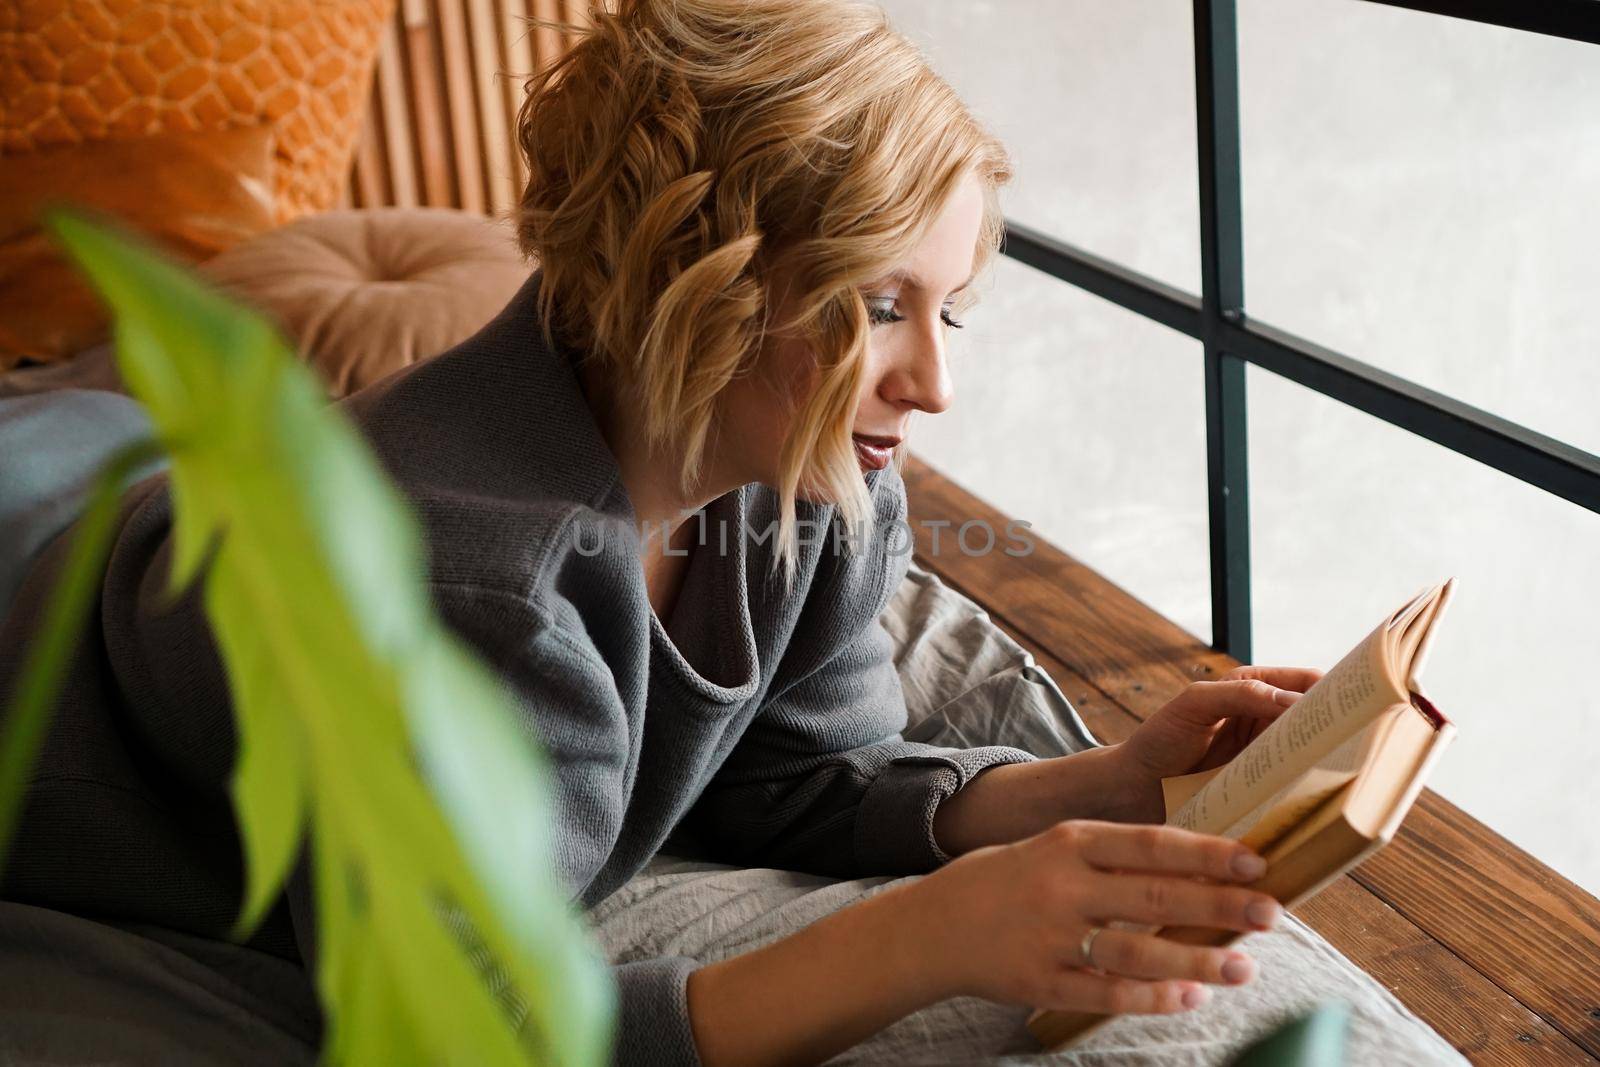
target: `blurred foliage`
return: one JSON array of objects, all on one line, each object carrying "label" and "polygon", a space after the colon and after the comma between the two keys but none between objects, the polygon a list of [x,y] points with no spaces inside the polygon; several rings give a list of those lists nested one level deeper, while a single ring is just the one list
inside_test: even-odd
[{"label": "blurred foliage", "polygon": [[1346,1038],[1350,1019],[1350,1007],[1342,1002],[1334,1001],[1318,1006],[1308,1014],[1290,1021],[1250,1045],[1231,1061],[1231,1067],[1344,1067]]},{"label": "blurred foliage", "polygon": [[[555,869],[548,829],[553,810],[544,754],[524,734],[502,683],[438,620],[428,599],[422,536],[410,510],[358,433],[267,322],[109,223],[57,208],[45,220],[112,308],[120,374],[152,419],[158,444],[169,456],[175,535],[171,596],[201,580],[205,607],[228,673],[240,741],[231,789],[247,859],[247,888],[234,936],[247,938],[281,891],[309,830],[318,938],[316,981],[329,1026],[323,1058],[334,1063],[595,1065],[609,1062],[617,999],[609,968]],[[0,747],[0,850],[9,834],[71,650],[97,592],[112,529],[120,470],[108,470],[84,517],[48,617],[34,639]],[[138,452],[114,461],[122,470],[142,457]]]}]

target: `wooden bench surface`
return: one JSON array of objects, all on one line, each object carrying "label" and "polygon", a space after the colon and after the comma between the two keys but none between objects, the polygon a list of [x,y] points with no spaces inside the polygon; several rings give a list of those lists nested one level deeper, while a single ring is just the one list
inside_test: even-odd
[{"label": "wooden bench surface", "polygon": [[[1385,986],[1475,1064],[1600,1064],[1600,901],[1428,789],[1389,846],[1296,910],[1299,917]],[[1217,676],[1238,665],[1066,553],[1036,538],[1030,555],[965,555],[957,547],[953,533],[963,522],[981,518],[999,533],[1011,519],[912,456],[905,471],[917,563],[977,602],[1049,672],[1102,742],[1116,743],[1193,679]]]}]

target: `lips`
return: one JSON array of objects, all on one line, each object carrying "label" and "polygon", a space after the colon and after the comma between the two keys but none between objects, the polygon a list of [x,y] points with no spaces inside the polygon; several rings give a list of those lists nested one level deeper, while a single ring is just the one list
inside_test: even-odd
[{"label": "lips", "polygon": [[865,470],[879,470],[887,466],[892,459],[893,449],[899,442],[900,438],[890,437],[876,437],[857,434],[852,436],[854,447],[861,465]]}]

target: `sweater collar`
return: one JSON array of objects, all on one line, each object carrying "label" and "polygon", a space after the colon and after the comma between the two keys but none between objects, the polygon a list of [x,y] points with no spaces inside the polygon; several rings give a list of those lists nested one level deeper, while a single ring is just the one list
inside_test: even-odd
[{"label": "sweater collar", "polygon": [[[649,622],[653,641],[672,669],[668,674],[702,700],[728,705],[749,698],[757,689],[760,671],[749,604],[747,543],[741,532],[748,526],[746,487],[737,488],[706,504],[698,527],[709,543],[701,543],[680,591],[675,616],[701,664],[715,666],[709,677],[686,656],[663,621],[649,608]],[[636,528],[637,516],[621,479],[620,464],[603,435],[581,386],[581,353],[562,345],[546,343],[537,304],[541,274],[535,271],[509,304],[499,333],[515,341],[530,364],[532,393],[540,407],[535,416],[549,421],[556,462],[546,465],[554,488]],[[727,558],[708,559],[714,553]]]}]

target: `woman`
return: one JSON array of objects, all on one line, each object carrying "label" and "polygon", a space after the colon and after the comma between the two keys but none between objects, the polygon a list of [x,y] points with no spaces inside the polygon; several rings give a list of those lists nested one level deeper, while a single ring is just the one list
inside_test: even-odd
[{"label": "woman", "polygon": [[[441,615],[502,673],[557,771],[557,862],[576,899],[591,907],[637,872],[676,829],[696,834],[715,858],[846,876],[929,872],[760,950],[705,966],[681,955],[621,964],[617,1062],[721,1065],[820,1061],[924,1004],[961,993],[1054,1008],[1167,1013],[1203,1003],[1207,984],[1248,982],[1253,964],[1239,951],[1188,947],[1105,926],[1113,920],[1269,929],[1279,906],[1246,886],[1261,862],[1236,842],[1161,827],[1161,778],[1225,761],[1319,676],[1312,670],[1253,668],[1189,687],[1122,744],[1051,760],[1003,746],[951,750],[900,740],[907,713],[879,616],[905,571],[905,493],[897,468],[912,415],[950,406],[945,340],[1001,234],[996,192],[1010,175],[1005,153],[874,7],[830,0],[625,1],[532,86],[517,131],[531,174],[517,214],[519,238],[540,268],[495,321],[458,347],[351,396],[344,405],[417,508],[430,539],[430,586]],[[96,637],[73,672],[9,865],[8,898],[208,938],[227,930],[239,903],[239,857],[226,790],[234,753],[227,689],[197,602],[159,605],[170,552],[170,505],[163,476],[130,490],[104,584]],[[309,966],[316,943],[302,869],[254,946]],[[34,567],[0,636],[13,649],[36,615],[63,544],[58,539]]]}]

